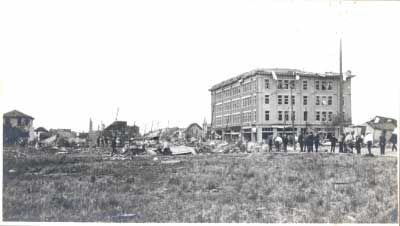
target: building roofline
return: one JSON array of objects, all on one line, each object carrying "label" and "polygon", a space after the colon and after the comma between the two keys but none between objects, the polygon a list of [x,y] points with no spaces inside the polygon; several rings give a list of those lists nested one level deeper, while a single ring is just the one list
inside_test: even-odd
[{"label": "building roofline", "polygon": [[[340,74],[339,73],[331,72],[320,73],[310,72],[303,71],[298,69],[278,68],[268,68],[266,69],[257,69],[247,72],[243,73],[239,75],[223,81],[213,86],[209,89],[209,91],[213,91],[215,90],[234,83],[252,76],[259,75],[271,75],[272,77],[272,72],[275,72],[276,75],[292,76],[295,78],[296,74],[297,75],[301,77],[310,77],[331,78],[339,78]],[[355,75],[351,75],[345,78],[347,78],[347,79],[355,77]]]},{"label": "building roofline", "polygon": [[34,119],[33,117],[21,112],[17,110],[14,110],[3,114],[3,117],[18,118],[18,117],[20,118],[24,117],[25,118],[29,118],[33,120]]}]

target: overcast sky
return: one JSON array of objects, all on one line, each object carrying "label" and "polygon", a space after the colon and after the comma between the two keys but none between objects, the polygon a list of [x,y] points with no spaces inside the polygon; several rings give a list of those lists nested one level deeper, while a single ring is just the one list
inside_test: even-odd
[{"label": "overcast sky", "polygon": [[377,115],[399,118],[398,70],[400,55],[399,39],[400,2],[351,2],[327,1],[323,2],[277,1],[204,1],[148,1],[83,1],[0,1],[0,110],[4,112],[17,109],[36,118],[33,126],[51,128],[70,128],[77,131],[87,131],[91,117],[95,128],[102,121],[107,125],[114,120],[119,106],[119,119],[149,130],[153,121],[153,128],[171,126],[185,127],[194,122],[201,124],[205,117],[210,123],[211,107],[209,88],[220,81],[257,68],[286,67],[315,72],[339,71],[339,38],[343,38],[343,71],[350,70],[357,75],[352,82],[353,124],[362,123]]}]

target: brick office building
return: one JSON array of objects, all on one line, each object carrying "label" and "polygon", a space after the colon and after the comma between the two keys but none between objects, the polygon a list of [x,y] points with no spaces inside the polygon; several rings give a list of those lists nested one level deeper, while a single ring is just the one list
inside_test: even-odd
[{"label": "brick office building", "polygon": [[261,69],[244,73],[215,85],[209,90],[211,94],[212,130],[226,139],[237,139],[241,137],[247,140],[259,142],[271,135],[292,133],[292,127],[295,133],[308,131],[319,132],[323,134],[339,134],[339,124],[346,126],[351,124],[351,79],[355,76],[348,74],[342,83],[343,107],[343,113],[341,118],[339,103],[341,75],[337,73],[313,73],[292,69]]}]

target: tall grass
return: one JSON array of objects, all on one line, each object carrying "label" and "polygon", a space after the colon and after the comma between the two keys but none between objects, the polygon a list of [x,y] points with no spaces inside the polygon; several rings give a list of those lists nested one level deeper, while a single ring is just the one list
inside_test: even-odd
[{"label": "tall grass", "polygon": [[[285,222],[290,223],[394,223],[398,221],[393,214],[398,209],[397,198],[397,159],[383,157],[369,158],[361,156],[343,155],[334,155],[323,153],[299,154],[272,153],[212,155],[204,156],[160,157],[164,159],[172,158],[182,160],[175,164],[164,164],[149,157],[139,157],[133,160],[104,160],[98,155],[71,155],[61,156],[53,155],[27,156],[20,158],[4,153],[3,217],[4,221],[33,221],[150,222],[250,222],[273,223]],[[16,172],[8,172],[12,168]]]}]

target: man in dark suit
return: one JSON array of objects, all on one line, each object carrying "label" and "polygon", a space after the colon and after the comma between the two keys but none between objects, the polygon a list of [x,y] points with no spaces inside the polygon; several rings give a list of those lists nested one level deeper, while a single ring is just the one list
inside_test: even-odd
[{"label": "man in dark suit", "polygon": [[300,147],[300,152],[303,152],[304,146],[304,140],[303,133],[300,133],[299,137],[298,135],[298,140]]},{"label": "man in dark suit", "polygon": [[331,146],[331,152],[334,153],[335,152],[335,148],[337,140],[337,139],[333,134],[330,138]]},{"label": "man in dark suit", "polygon": [[379,139],[380,153],[382,155],[386,154],[385,153],[386,140],[385,136],[385,132],[383,132]]},{"label": "man in dark suit", "polygon": [[320,142],[320,138],[318,132],[314,137],[313,142],[314,140],[315,149],[317,153],[318,151],[319,144]]}]

